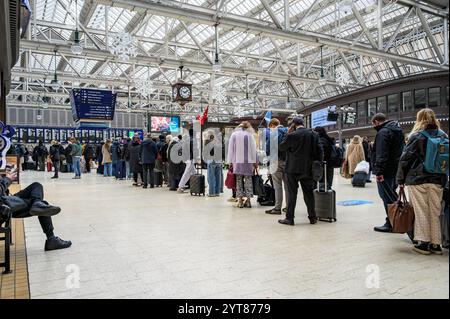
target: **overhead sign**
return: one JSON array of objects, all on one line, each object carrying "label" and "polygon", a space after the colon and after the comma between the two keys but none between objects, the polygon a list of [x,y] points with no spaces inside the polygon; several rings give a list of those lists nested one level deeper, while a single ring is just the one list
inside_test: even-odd
[{"label": "overhead sign", "polygon": [[97,121],[110,122],[114,120],[116,102],[117,100],[117,94],[110,91],[90,89],[73,89],[71,93],[71,99],[73,118],[75,122]]},{"label": "overhead sign", "polygon": [[334,125],[338,124],[337,123],[336,121],[328,121],[328,116],[330,111],[335,112],[336,110],[336,106],[330,106],[332,107],[322,109],[311,113],[311,122],[312,128],[320,127],[324,127]]}]

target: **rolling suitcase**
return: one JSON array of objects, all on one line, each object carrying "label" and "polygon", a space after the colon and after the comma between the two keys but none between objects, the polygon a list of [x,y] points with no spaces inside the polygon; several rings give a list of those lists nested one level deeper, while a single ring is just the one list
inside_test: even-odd
[{"label": "rolling suitcase", "polygon": [[52,162],[48,162],[46,163],[47,169],[48,172],[52,172],[53,165]]},{"label": "rolling suitcase", "polygon": [[163,187],[163,172],[160,170],[155,169],[154,172],[154,181],[155,187]]},{"label": "rolling suitcase", "polygon": [[355,172],[355,173],[352,179],[352,183],[353,187],[362,187],[364,188],[368,179],[368,174],[364,172]]},{"label": "rolling suitcase", "polygon": [[199,174],[198,170],[197,173],[191,177],[189,182],[190,186],[190,192],[191,196],[205,196],[206,194],[206,190],[205,192],[206,186],[206,181],[205,176],[201,174],[201,169]]},{"label": "rolling suitcase", "polygon": [[324,192],[320,191],[320,187],[314,191],[315,205],[316,215],[319,221],[326,221],[331,223],[337,221],[336,206],[336,192],[333,190],[328,190],[327,180],[327,176],[326,163],[325,164],[324,170],[325,176],[325,188]]}]

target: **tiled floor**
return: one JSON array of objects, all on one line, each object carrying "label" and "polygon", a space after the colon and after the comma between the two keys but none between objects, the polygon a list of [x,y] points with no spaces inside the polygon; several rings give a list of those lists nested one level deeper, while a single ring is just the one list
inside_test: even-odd
[{"label": "tiled floor", "polygon": [[[25,243],[24,224],[23,220],[19,220],[13,219],[11,225],[12,225],[13,243],[11,247],[11,273],[7,274],[2,274],[4,268],[0,268],[0,299],[29,299],[30,295],[28,279],[27,262],[26,250]],[[0,253],[1,255],[0,260],[4,262],[4,241],[0,241]]]},{"label": "tiled floor", "polygon": [[47,253],[43,252],[44,238],[37,219],[26,220],[26,233],[32,298],[449,298],[448,250],[443,256],[421,256],[412,252],[409,239],[403,235],[375,233],[372,228],[384,221],[384,212],[376,194],[376,185],[370,184],[364,189],[353,189],[347,181],[339,180],[337,184],[338,200],[373,200],[373,205],[338,207],[338,222],[333,224],[323,223],[314,226],[308,225],[303,200],[299,201],[297,225],[291,228],[277,224],[278,217],[264,215],[264,208],[256,207],[250,210],[239,210],[226,201],[229,194],[221,198],[197,198],[173,193],[163,189],[135,189],[126,181],[121,182],[93,175],[84,177],[79,181],[71,179],[72,175],[64,175],[59,181],[51,181],[49,173],[26,173],[23,177],[23,184],[40,181],[45,184],[47,200],[63,207],[63,212],[54,219],[56,234],[73,241],[73,247],[67,250]]}]

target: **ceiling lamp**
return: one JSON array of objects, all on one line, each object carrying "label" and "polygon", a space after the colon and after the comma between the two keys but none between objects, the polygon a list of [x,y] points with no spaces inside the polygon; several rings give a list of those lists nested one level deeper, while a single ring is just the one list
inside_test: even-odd
[{"label": "ceiling lamp", "polygon": [[71,52],[76,55],[78,55],[82,54],[83,50],[83,48],[80,41],[80,33],[78,27],[78,4],[77,0],[75,1],[76,11],[76,26],[74,42],[71,47]]},{"label": "ceiling lamp", "polygon": [[54,73],[54,77],[51,82],[50,85],[54,90],[58,90],[60,86],[60,84],[58,80],[57,73],[57,61],[56,63],[57,50],[54,50],[54,62],[55,68]]},{"label": "ceiling lamp", "polygon": [[219,37],[218,30],[218,26],[216,23],[215,28],[215,59],[213,64],[212,67],[213,72],[220,72],[221,70],[221,64],[219,58],[219,45],[218,41]]},{"label": "ceiling lamp", "polygon": [[319,81],[318,81],[321,86],[325,84],[326,84],[327,80],[325,77],[324,73],[323,60],[323,44],[320,48],[321,62],[321,71]]},{"label": "ceiling lamp", "polygon": [[253,100],[249,98],[249,89],[248,91],[249,87],[248,80],[248,75],[246,75],[246,98],[241,101],[241,104],[244,105],[249,105],[253,103]]}]

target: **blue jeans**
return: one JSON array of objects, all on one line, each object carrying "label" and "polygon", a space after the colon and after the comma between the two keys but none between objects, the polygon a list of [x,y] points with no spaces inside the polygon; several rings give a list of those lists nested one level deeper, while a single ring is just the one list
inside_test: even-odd
[{"label": "blue jeans", "polygon": [[212,163],[208,163],[207,170],[208,175],[209,193],[211,195],[219,195],[221,191],[221,185],[222,177],[221,179],[222,171],[222,164],[213,162]]},{"label": "blue jeans", "polygon": [[[386,216],[389,216],[388,215],[388,206],[389,204],[393,204],[397,199],[398,195],[397,196],[396,190],[398,186],[395,178],[385,178],[384,182],[380,183],[380,182],[377,183],[378,191],[380,197],[383,201],[386,213]],[[387,217],[386,217],[386,221],[389,222],[389,218]]]},{"label": "blue jeans", "polygon": [[131,179],[132,177],[130,165],[130,162],[129,161],[125,161],[126,171],[126,177],[127,179]]},{"label": "blue jeans", "polygon": [[73,158],[73,169],[76,177],[77,175],[77,177],[81,176],[81,157],[77,156],[76,156],[74,157]]},{"label": "blue jeans", "polygon": [[109,176],[109,177],[113,176],[113,167],[112,163],[104,163],[104,175],[105,177]]}]

